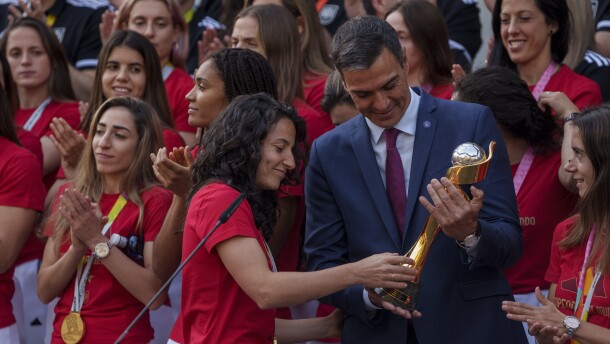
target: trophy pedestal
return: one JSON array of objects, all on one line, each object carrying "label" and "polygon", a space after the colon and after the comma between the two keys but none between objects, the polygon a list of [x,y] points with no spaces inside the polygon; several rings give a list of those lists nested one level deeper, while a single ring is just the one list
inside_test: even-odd
[{"label": "trophy pedestal", "polygon": [[386,301],[394,305],[394,306],[402,308],[406,310],[411,311],[415,310],[415,305],[417,301],[419,293],[420,287],[418,283],[410,282],[406,282],[408,287],[401,289],[385,289],[381,288],[376,290],[381,297]]}]

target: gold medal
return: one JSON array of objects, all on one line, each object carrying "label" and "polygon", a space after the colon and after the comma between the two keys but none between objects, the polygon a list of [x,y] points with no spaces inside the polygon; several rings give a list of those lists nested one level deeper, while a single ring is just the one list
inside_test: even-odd
[{"label": "gold medal", "polygon": [[63,321],[61,327],[61,334],[62,338],[66,344],[76,344],[80,342],[84,335],[85,330],[85,326],[79,312],[70,312]]}]

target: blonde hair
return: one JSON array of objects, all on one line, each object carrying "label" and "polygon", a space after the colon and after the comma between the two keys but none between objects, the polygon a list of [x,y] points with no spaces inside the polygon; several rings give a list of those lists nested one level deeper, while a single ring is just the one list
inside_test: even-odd
[{"label": "blonde hair", "polygon": [[569,41],[569,47],[563,63],[573,69],[581,63],[584,57],[586,51],[594,40],[594,25],[591,2],[588,0],[566,0],[571,15],[572,27],[571,25],[573,31]]}]

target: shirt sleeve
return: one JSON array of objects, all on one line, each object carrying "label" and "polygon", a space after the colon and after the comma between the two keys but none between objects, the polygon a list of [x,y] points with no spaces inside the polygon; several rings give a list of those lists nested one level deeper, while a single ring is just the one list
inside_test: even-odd
[{"label": "shirt sleeve", "polygon": [[[197,211],[195,212],[197,226],[196,231],[199,238],[205,237],[215,226],[220,216],[225,210],[239,195],[238,191],[222,184],[214,184],[207,186],[213,191],[207,192],[204,197],[193,198],[191,205]],[[250,205],[244,200],[229,219],[225,222],[219,230],[214,232],[206,243],[204,248],[210,253],[213,251],[216,245],[226,240],[236,236],[251,237],[255,239],[257,230]]]},{"label": "shirt sleeve", "polygon": [[545,280],[551,283],[557,283],[560,277],[561,271],[560,262],[561,264],[561,254],[558,243],[565,237],[565,222],[561,222],[563,223],[558,224],[554,232],[551,250],[551,255],[549,265],[545,276]]},{"label": "shirt sleeve", "polygon": [[154,240],[161,228],[172,201],[172,195],[170,191],[160,187],[153,187],[152,189],[147,191],[145,199],[143,199],[144,203],[144,215],[143,224],[144,240],[147,241],[155,241]]},{"label": "shirt sleeve", "polygon": [[0,171],[0,206],[6,206],[32,209],[38,211],[42,211],[44,207],[45,190],[42,181],[42,172],[34,155],[24,150],[22,154],[17,155],[10,158],[10,163],[4,164]]}]

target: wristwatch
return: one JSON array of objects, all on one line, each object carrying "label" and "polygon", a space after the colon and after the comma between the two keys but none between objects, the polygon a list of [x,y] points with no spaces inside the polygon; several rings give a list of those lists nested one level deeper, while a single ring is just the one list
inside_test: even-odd
[{"label": "wristwatch", "polygon": [[477,225],[477,229],[474,233],[469,235],[462,241],[460,241],[456,240],[457,244],[463,248],[465,249],[469,249],[475,246],[478,242],[480,238],[480,225]]},{"label": "wristwatch", "polygon": [[575,118],[578,113],[572,113],[563,117],[562,122],[563,120],[563,124],[565,124],[570,121],[571,121]]},{"label": "wristwatch", "polygon": [[108,241],[104,241],[106,242],[101,242],[95,245],[94,249],[94,253],[97,258],[99,259],[103,259],[107,257],[109,255],[112,244]]},{"label": "wristwatch", "polygon": [[577,317],[573,316],[566,316],[563,321],[563,324],[566,330],[567,335],[571,338],[573,338],[576,331],[580,326],[580,321]]},{"label": "wristwatch", "polygon": [[468,249],[476,245],[478,242],[480,238],[480,236],[476,233],[475,233],[466,237],[463,241],[458,243],[461,246],[467,249]]}]

